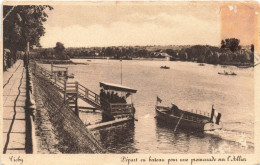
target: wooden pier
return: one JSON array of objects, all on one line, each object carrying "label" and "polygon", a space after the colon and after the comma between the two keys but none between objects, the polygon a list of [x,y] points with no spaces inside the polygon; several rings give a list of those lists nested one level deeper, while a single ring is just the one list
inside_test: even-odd
[{"label": "wooden pier", "polygon": [[[66,67],[57,66],[51,65],[51,72],[45,68],[41,66],[36,62],[30,66],[33,68],[35,75],[40,74],[44,76],[48,82],[52,84],[57,90],[63,94],[64,99],[64,103],[68,104],[75,114],[79,117],[79,108],[84,109],[101,110],[102,114],[110,114],[114,120],[107,122],[102,123],[95,125],[88,126],[89,129],[101,128],[102,127],[110,126],[131,120],[133,120],[133,104],[110,103],[106,100],[103,99],[97,94],[76,81],[74,82],[69,82],[67,77],[68,73],[68,68]],[[92,106],[92,107],[83,108],[78,105],[78,100],[80,99]],[[63,71],[54,71],[55,66]],[[105,121],[107,120],[102,120]]]}]

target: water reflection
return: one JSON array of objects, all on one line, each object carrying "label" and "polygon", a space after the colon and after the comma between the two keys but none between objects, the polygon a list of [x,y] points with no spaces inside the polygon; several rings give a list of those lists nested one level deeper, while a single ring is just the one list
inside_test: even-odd
[{"label": "water reflection", "polygon": [[[169,125],[163,121],[159,120],[156,119],[156,131],[157,139],[160,144],[167,143],[167,144],[172,146],[172,150],[177,153],[202,153],[206,150],[207,151],[210,149],[206,147],[208,142],[206,135],[202,131],[185,129],[177,129],[174,133],[175,125]],[[203,146],[199,145],[197,145],[196,141],[198,141],[201,143],[205,143]]]},{"label": "water reflection", "polygon": [[134,122],[129,122],[121,125],[115,126],[109,128],[97,130],[93,132],[94,134],[106,149],[111,153],[136,153],[137,151],[138,150],[134,147],[135,145],[135,141],[134,137],[135,127]]}]

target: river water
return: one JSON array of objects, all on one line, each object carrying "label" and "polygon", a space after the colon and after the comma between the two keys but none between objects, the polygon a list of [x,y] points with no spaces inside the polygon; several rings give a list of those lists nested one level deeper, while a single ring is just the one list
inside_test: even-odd
[{"label": "river water", "polygon": [[[89,61],[82,59],[74,59],[75,62],[88,63],[88,65],[64,65],[69,67],[69,72],[74,73],[75,77],[72,81],[78,81],[85,86],[95,92],[100,93],[99,81],[121,84],[121,63],[122,65],[122,81],[124,85],[138,90],[133,99],[136,110],[135,118],[139,119],[132,124],[128,124],[94,132],[104,146],[109,152],[114,153],[174,153],[178,154],[185,153],[193,154],[216,153],[254,153],[254,72],[253,68],[246,69],[242,69],[232,66],[223,67],[218,65],[217,66],[206,64],[200,67],[197,63],[187,62],[159,61],[147,61],[131,60],[127,61],[107,60],[93,60]],[[155,119],[155,107],[157,95],[163,100],[161,105],[170,106],[172,102],[177,105],[180,109],[195,110],[199,110],[210,113],[213,103],[216,110],[222,114],[223,129],[203,133],[199,132],[185,131],[178,129],[175,133],[173,129]],[[99,113],[80,113],[80,118],[86,123],[100,120],[101,117]],[[229,76],[219,75],[218,72],[223,72],[223,70],[236,72],[238,76]],[[166,64],[171,69],[159,69]]]}]

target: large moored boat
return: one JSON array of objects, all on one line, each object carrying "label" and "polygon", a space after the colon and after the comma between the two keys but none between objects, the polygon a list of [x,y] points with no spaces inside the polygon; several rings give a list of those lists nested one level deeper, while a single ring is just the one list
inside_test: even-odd
[{"label": "large moored boat", "polygon": [[209,113],[198,111],[197,110],[193,111],[182,110],[180,109],[174,104],[173,103],[171,107],[157,106],[158,102],[161,102],[160,98],[157,97],[156,110],[156,118],[159,120],[175,127],[175,131],[178,128],[195,129],[203,131],[208,131],[210,130],[221,129],[222,127],[221,121],[220,123],[221,114],[215,111],[214,106],[212,106],[212,111],[210,116]]}]

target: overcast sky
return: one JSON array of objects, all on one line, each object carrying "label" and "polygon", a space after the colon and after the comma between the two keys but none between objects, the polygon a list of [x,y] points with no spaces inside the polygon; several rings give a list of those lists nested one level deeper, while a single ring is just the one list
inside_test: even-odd
[{"label": "overcast sky", "polygon": [[218,3],[212,3],[202,2],[198,3],[194,2],[185,3],[181,2],[169,3],[141,2],[129,3],[124,2],[116,3],[106,3],[101,4],[92,2],[85,5],[52,5],[55,9],[47,13],[49,17],[47,21],[44,25],[46,29],[46,34],[41,39],[41,45],[44,47],[54,47],[57,41],[64,43],[65,47],[79,47],[102,46],[137,45],[184,45],[205,44],[219,46],[222,38],[233,37],[239,38],[242,44],[251,44],[253,41],[254,18],[255,12],[248,7],[239,6],[225,5]]}]

